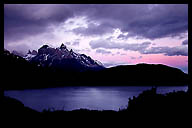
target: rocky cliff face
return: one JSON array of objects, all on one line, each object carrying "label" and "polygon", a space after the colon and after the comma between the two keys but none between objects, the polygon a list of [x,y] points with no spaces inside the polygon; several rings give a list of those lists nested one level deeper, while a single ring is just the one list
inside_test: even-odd
[{"label": "rocky cliff face", "polygon": [[57,48],[53,48],[48,46],[49,45],[44,45],[40,48],[39,48],[37,53],[34,49],[32,52],[28,52],[28,53],[24,58],[30,62],[37,64],[38,66],[49,67],[56,69],[72,71],[81,71],[92,70],[96,70],[103,69],[104,67],[101,63],[97,61],[92,59],[91,57],[87,56],[84,54],[75,53],[72,49],[70,50],[68,50],[66,46],[63,44],[61,44],[61,46]]}]

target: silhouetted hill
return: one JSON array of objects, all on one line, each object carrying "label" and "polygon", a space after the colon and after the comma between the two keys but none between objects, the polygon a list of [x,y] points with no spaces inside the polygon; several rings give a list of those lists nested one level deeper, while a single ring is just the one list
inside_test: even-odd
[{"label": "silhouetted hill", "polygon": [[165,85],[163,86],[170,85],[187,85],[188,83],[188,74],[186,74],[180,70],[176,68],[175,68],[160,64],[139,64],[135,65],[126,65],[113,67],[105,69],[99,72],[98,71],[98,75],[97,79],[106,83],[122,85],[155,85],[153,86],[160,85]]},{"label": "silhouetted hill", "polygon": [[[7,83],[1,86],[5,89],[21,89],[38,88],[42,88],[62,86],[80,86],[78,85],[85,86],[124,86],[122,85],[128,86],[132,86],[137,85],[141,86],[145,85],[156,86],[167,86],[174,85],[172,86],[181,85],[188,85],[188,74],[186,74],[179,69],[158,64],[157,65],[153,64],[145,64],[129,65],[119,66],[108,68],[104,68],[101,70],[87,70],[83,72],[80,70],[64,70],[65,68],[62,70],[56,70],[52,67],[44,66],[35,64],[30,62],[19,56],[13,54],[6,50],[4,50],[3,57],[3,83]],[[65,66],[67,64],[71,65],[73,60],[69,59],[65,59],[66,63],[59,66]],[[81,66],[74,66],[77,68],[81,68]]]},{"label": "silhouetted hill", "polygon": [[[4,95],[4,97],[0,99],[0,105],[1,117],[1,121],[2,119],[7,122],[8,121],[10,121],[10,123],[13,123],[14,121],[18,123],[18,124],[22,124],[26,121],[31,121],[32,123],[32,120],[35,116],[36,120],[35,122],[37,122],[37,121],[40,117],[40,112],[38,112],[28,107],[24,106],[25,105],[21,102],[15,99],[9,97],[5,97]],[[3,124],[3,121],[2,122]]]},{"label": "silhouetted hill", "polygon": [[[2,70],[3,68],[2,83],[4,83],[0,86],[3,87],[5,89],[20,89],[35,88],[42,87],[44,81],[45,81],[50,78],[48,74],[51,74],[51,71],[49,69],[41,67],[38,67],[38,66],[31,63],[30,63],[23,58],[19,56],[13,54],[6,50],[4,50],[2,57],[1,57],[3,60]],[[48,86],[47,84],[46,86]]]}]

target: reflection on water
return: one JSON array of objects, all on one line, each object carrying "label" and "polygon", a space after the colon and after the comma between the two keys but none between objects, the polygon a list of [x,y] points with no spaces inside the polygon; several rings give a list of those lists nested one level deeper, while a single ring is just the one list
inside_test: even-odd
[{"label": "reflection on water", "polygon": [[[136,96],[143,91],[149,89],[151,89],[151,86],[144,86],[146,87],[139,86],[135,87],[131,86],[127,87],[122,86],[102,87],[96,86],[98,87],[77,87],[72,87],[53,88],[43,89],[28,90],[18,91],[5,91],[5,95],[8,96],[15,98],[19,100],[24,103],[24,105],[32,108],[36,110],[41,111],[44,109],[52,108],[61,110],[72,110],[82,108],[92,109],[103,110],[117,110],[120,108],[125,108],[128,104],[128,98],[131,97]],[[186,86],[178,86],[176,87],[158,87],[157,89],[157,93],[165,93],[175,91],[184,90],[182,91],[187,91],[188,87]]]}]

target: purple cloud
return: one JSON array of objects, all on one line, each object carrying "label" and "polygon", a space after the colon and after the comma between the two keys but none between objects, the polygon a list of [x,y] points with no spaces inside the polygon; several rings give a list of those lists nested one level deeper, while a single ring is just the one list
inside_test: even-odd
[{"label": "purple cloud", "polygon": [[135,5],[131,4],[120,4],[116,5],[108,4],[101,4],[93,5],[87,4],[83,5],[81,4],[77,4],[49,5],[41,5],[43,4],[36,5],[30,4],[20,5],[16,5],[4,5],[4,10],[5,36],[6,40],[14,38],[15,39],[20,38],[24,35],[41,33],[47,30],[47,25],[52,24],[58,24],[70,18],[77,16],[85,16],[91,21],[96,21],[101,24],[98,26],[91,24],[89,24],[88,28],[81,28],[74,29],[74,32],[79,33],[86,35],[98,35],[107,33],[112,31],[113,28],[119,28],[123,31],[130,33],[126,36],[141,36],[145,38],[153,39],[158,38],[169,36],[176,36],[183,32],[186,32],[188,29],[188,5],[184,5],[180,4],[176,5],[172,4],[166,5],[163,4],[154,6],[156,5],[139,4]]},{"label": "purple cloud", "polygon": [[[124,32],[129,32],[128,37],[135,36],[139,36],[145,38],[154,39],[158,38],[169,37],[180,36],[180,34],[188,31],[188,5],[180,4],[175,4],[177,5],[172,4],[166,5],[163,4],[159,5],[139,5],[141,4],[136,5],[130,4],[132,5],[120,5],[122,4],[114,5],[102,5],[98,4],[100,5],[87,5],[86,9],[84,10],[84,14],[89,18],[92,20],[98,21],[102,24],[109,24],[109,26],[104,26],[100,29],[104,30],[106,29],[110,30],[109,27],[114,28],[119,28]],[[86,32],[94,30],[94,26],[90,26],[83,31],[87,31]],[[86,33],[89,35],[92,33]],[[99,29],[98,29],[99,32],[101,30]],[[102,30],[101,33],[103,32]]]},{"label": "purple cloud", "polygon": [[45,5],[37,4],[27,4],[21,5],[11,4],[7,4],[5,5],[4,6],[4,34],[5,40],[12,40],[10,41],[18,40],[30,35],[36,35],[44,32],[48,32],[50,31],[47,26],[50,24],[58,24],[66,20],[70,17],[74,17],[73,12],[69,7],[70,6],[62,5],[55,5],[43,4]]},{"label": "purple cloud", "polygon": [[182,45],[188,45],[188,38],[186,41],[185,39],[182,43]]},{"label": "purple cloud", "polygon": [[188,56],[188,47],[184,46],[169,47],[165,46],[167,47],[154,47],[147,49],[146,49],[142,51],[139,51],[143,54],[163,54],[167,56]]},{"label": "purple cloud", "polygon": [[96,53],[107,54],[111,54],[111,52],[103,49],[98,49],[97,48]]},{"label": "purple cloud", "polygon": [[79,27],[72,30],[74,33],[79,34],[85,36],[98,36],[108,33],[112,33],[113,31],[113,26],[108,25],[110,24],[103,23],[99,25],[96,25],[92,23],[90,23],[89,25],[88,23],[88,28],[83,27]]},{"label": "purple cloud", "polygon": [[145,49],[152,43],[148,42],[144,42],[139,44],[139,43],[130,44],[124,43],[119,43],[106,40],[95,40],[93,41],[92,41],[89,43],[92,49],[102,48],[109,49],[121,49],[135,51],[140,51]]},{"label": "purple cloud", "polygon": [[[153,5],[143,4],[103,4],[63,4],[59,5],[55,4],[26,4],[22,5],[10,4],[4,4],[4,31],[5,47],[9,43],[14,43],[23,39],[44,33],[52,33],[55,29],[48,27],[51,25],[58,26],[63,23],[70,18],[79,17],[86,17],[87,21],[87,27],[78,27],[72,30],[75,34],[79,34],[83,36],[100,36],[106,34],[112,33],[115,29],[119,28],[123,32],[128,32],[128,35],[120,35],[119,38],[126,38],[132,37],[154,39],[166,37],[172,37],[177,36],[188,31],[188,4],[168,4]],[[94,44],[93,41],[90,44],[92,48],[114,48],[127,50],[140,51],[148,47],[151,43],[135,44],[126,44],[122,45],[117,43],[102,43],[98,41],[98,44]],[[97,25],[92,23],[98,23]],[[38,41],[41,42],[43,39]]]},{"label": "purple cloud", "polygon": [[80,42],[76,41],[71,44],[73,45],[79,45]]}]

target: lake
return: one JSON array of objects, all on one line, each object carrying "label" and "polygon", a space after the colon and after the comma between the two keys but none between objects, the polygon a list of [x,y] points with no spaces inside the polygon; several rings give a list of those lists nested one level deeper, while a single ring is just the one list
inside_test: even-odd
[{"label": "lake", "polygon": [[[119,110],[119,108],[125,108],[128,104],[128,99],[129,97],[138,96],[142,91],[146,90],[151,89],[151,86],[133,86],[106,86],[102,87],[100,86],[92,87],[76,86],[70,87],[72,86],[68,87],[55,88],[37,89],[28,90],[14,91],[5,91],[5,96],[7,96],[20,100],[25,106],[29,107],[38,111],[43,111],[43,109],[50,109],[54,108],[56,110],[64,110],[68,111],[81,108],[102,110]],[[159,93],[163,94],[169,92],[178,91],[182,90],[183,91],[187,91],[188,87],[186,86],[167,87],[161,86],[162,87],[157,87],[157,93]]]}]

